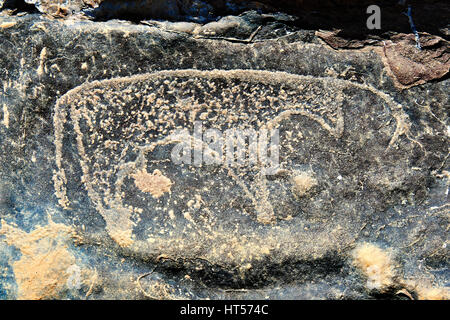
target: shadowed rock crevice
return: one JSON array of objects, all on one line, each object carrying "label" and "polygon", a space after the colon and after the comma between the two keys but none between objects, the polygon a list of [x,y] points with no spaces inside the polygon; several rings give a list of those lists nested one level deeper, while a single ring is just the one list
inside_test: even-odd
[{"label": "shadowed rock crevice", "polygon": [[313,281],[320,281],[327,278],[332,278],[336,276],[344,276],[348,275],[349,269],[347,262],[343,257],[341,253],[329,253],[317,260],[296,260],[296,258],[288,259],[281,261],[269,257],[249,265],[224,266],[211,263],[204,259],[199,258],[185,259],[180,258],[176,259],[162,257],[153,269],[152,273],[157,273],[162,274],[168,279],[178,279],[179,282],[188,275],[192,281],[192,286],[205,289],[234,290],[245,290],[262,289],[279,284],[286,285],[292,283],[307,283]]},{"label": "shadowed rock crevice", "polygon": [[0,9],[6,9],[13,10],[13,12],[20,13],[20,12],[35,13],[39,12],[37,8],[32,4],[28,3],[24,0],[2,0],[4,1],[0,1]]},{"label": "shadowed rock crevice", "polygon": [[[255,10],[260,13],[267,13],[284,12],[296,16],[295,25],[298,29],[320,30],[341,30],[340,34],[344,39],[361,40],[367,39],[369,35],[381,35],[387,32],[407,33],[412,31],[410,23],[406,15],[407,7],[411,5],[413,18],[418,31],[443,36],[448,39],[448,27],[444,17],[450,15],[450,9],[446,1],[438,0],[412,0],[406,1],[380,0],[375,2],[367,0],[317,1],[308,0],[294,1],[277,1],[267,0],[253,1],[213,0],[209,1],[189,0],[152,1],[148,0],[131,0],[127,1],[117,0],[35,1],[6,0],[2,8],[23,10],[31,12],[34,5],[42,12],[61,17],[81,12],[94,19],[101,21],[112,19],[128,20],[137,22],[151,19],[177,21],[186,21],[204,23],[214,21],[228,15],[237,15],[250,10]],[[382,10],[381,30],[368,30],[366,23],[368,16],[366,12],[367,7],[374,4],[378,5]]]}]

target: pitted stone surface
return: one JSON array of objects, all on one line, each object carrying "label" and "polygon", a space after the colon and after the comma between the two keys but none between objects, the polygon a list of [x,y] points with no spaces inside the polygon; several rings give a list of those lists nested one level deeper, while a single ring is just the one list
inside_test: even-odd
[{"label": "pitted stone surface", "polygon": [[[365,225],[363,206],[371,206],[374,211],[383,211],[387,206],[401,203],[403,197],[396,195],[396,188],[420,177],[411,167],[409,152],[417,148],[416,141],[410,137],[410,123],[401,106],[387,95],[369,86],[348,81],[251,70],[209,71],[184,70],[162,72],[90,83],[73,89],[58,100],[54,115],[56,158],[59,170],[54,177],[56,193],[62,206],[76,216],[91,204],[104,219],[109,236],[120,245],[149,258],[147,254],[183,259],[202,258],[213,264],[235,266],[258,263],[274,254],[289,259],[301,259],[314,250],[319,257],[349,246],[355,233]],[[175,134],[176,129],[186,129],[193,134],[195,121],[201,121],[205,127],[224,131],[231,128],[247,129],[280,128],[281,164],[275,176],[265,176],[258,165],[251,167],[176,165],[170,158],[172,147],[180,140]],[[156,171],[171,183],[171,192],[157,198],[138,189],[133,178],[141,172]],[[317,181],[312,192],[297,198],[293,191],[296,175],[308,169]],[[77,188],[81,183],[91,201],[87,204]],[[305,223],[313,229],[301,228]],[[357,170],[364,167],[364,174]]]},{"label": "pitted stone surface", "polygon": [[[445,297],[448,278],[447,252],[448,204],[448,80],[436,81],[402,91],[397,90],[376,51],[335,51],[301,32],[254,43],[199,39],[190,34],[167,32],[154,26],[137,26],[119,22],[101,23],[45,20],[33,16],[1,17],[1,52],[0,140],[4,147],[0,155],[0,265],[4,280],[0,281],[0,297],[67,298],[166,298],[339,298],[403,297],[395,292],[406,289],[414,298]],[[195,120],[201,122],[204,129],[276,129],[280,130],[280,165],[275,175],[265,175],[260,165],[244,166],[174,164],[170,154],[178,141],[177,128],[193,133]],[[47,253],[44,267],[58,260],[57,275],[47,269],[39,269],[32,287],[24,285],[29,276],[23,266]]]}]

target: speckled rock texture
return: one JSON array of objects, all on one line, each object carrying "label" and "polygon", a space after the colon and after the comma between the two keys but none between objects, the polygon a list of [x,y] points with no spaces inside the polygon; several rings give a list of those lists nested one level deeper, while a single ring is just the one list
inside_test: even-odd
[{"label": "speckled rock texture", "polygon": [[[448,242],[449,214],[449,60],[448,41],[444,32],[423,31],[424,46],[420,52],[409,30],[359,39],[358,46],[348,46],[348,34],[299,27],[292,15],[251,11],[210,21],[170,21],[145,19],[140,23],[115,20],[99,22],[75,15],[59,19],[37,13],[15,14],[4,11],[0,18],[0,299],[449,299]],[[186,129],[191,144],[207,153],[207,147],[197,143],[199,122],[203,128],[225,132],[230,129],[258,133],[262,130],[279,129],[279,166],[269,175],[260,161],[245,165],[173,162],[174,148],[181,142],[177,129]]]}]

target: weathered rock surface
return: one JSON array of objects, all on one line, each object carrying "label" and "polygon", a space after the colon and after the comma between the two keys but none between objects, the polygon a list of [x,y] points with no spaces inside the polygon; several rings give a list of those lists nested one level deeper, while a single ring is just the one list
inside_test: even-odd
[{"label": "weathered rock surface", "polygon": [[[440,77],[429,77],[411,87],[400,89],[394,72],[382,45],[364,46],[359,50],[334,50],[311,31],[294,28],[286,15],[261,16],[254,12],[213,25],[149,21],[146,26],[117,21],[100,22],[49,19],[37,14],[0,17],[0,140],[3,148],[0,154],[0,297],[34,299],[173,298],[301,298],[305,299],[380,298],[448,298],[449,140],[449,81],[442,70],[448,61],[439,60]],[[256,130],[278,128],[280,133],[280,165],[275,175],[265,175],[262,163],[242,166],[175,164],[170,156],[180,139],[176,129],[186,129],[194,136],[194,121],[201,121],[203,128]],[[406,40],[400,45],[415,47]]]}]

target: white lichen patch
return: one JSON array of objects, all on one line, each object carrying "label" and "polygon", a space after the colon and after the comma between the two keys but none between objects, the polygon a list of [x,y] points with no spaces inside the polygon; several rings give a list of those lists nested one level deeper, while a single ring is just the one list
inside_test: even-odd
[{"label": "white lichen patch", "polygon": [[81,269],[78,265],[74,264],[67,268],[66,272],[69,276],[66,283],[68,288],[72,290],[78,290],[82,287]]},{"label": "white lichen patch", "polygon": [[383,291],[389,288],[393,283],[395,265],[391,257],[391,253],[386,250],[384,250],[376,245],[368,243],[365,243],[358,246],[353,252],[353,262],[364,274],[367,278],[367,282],[366,285],[369,290],[376,290]]},{"label": "white lichen patch", "polygon": [[317,179],[315,178],[311,172],[305,172],[295,172],[293,177],[292,178],[293,185],[292,190],[294,194],[298,197],[302,197],[306,195],[311,189],[318,185]]},{"label": "white lichen patch", "polygon": [[36,74],[40,77],[46,72],[45,63],[47,56],[48,52],[46,47],[45,47],[41,50],[40,54],[39,65],[36,72],[38,73]]}]

